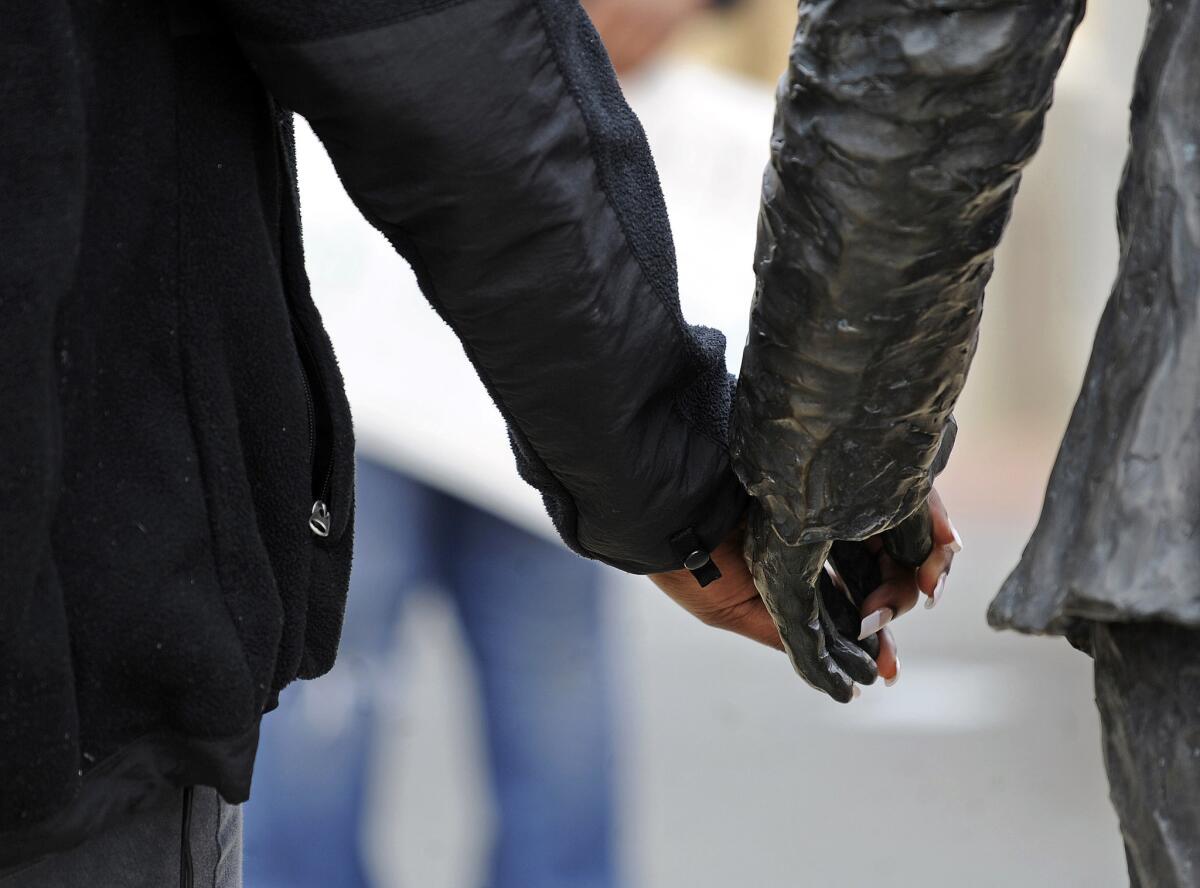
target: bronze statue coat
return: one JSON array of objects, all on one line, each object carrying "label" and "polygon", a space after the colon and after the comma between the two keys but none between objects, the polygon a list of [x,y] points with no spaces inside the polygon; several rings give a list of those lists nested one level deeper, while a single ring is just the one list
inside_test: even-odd
[{"label": "bronze statue coat", "polygon": [[1193,626],[1200,625],[1200,201],[1200,2],[1154,0],[1133,94],[1130,150],[1118,202],[1121,259],[1116,284],[1100,324],[1085,380],[1049,483],[1041,519],[1020,563],[989,609],[991,625],[1031,632],[1067,633],[1077,620],[1124,621],[1155,619]]}]

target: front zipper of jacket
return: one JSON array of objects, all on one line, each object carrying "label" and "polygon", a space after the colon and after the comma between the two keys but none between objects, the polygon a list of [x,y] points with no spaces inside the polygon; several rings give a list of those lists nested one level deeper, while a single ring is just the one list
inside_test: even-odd
[{"label": "front zipper of jacket", "polygon": [[[313,500],[308,520],[309,530],[318,537],[325,538],[329,536],[332,524],[332,516],[328,505],[333,468],[333,437],[329,428],[328,409],[320,410],[313,391],[324,391],[318,366],[299,323],[293,314],[291,320],[302,369],[301,375],[306,403],[309,438],[309,462],[312,474],[312,494]],[[322,420],[327,427],[318,427]]]}]

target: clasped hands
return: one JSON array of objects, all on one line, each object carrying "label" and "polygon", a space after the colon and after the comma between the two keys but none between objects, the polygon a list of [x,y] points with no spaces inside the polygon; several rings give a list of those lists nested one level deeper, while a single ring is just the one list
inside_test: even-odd
[{"label": "clasped hands", "polygon": [[923,593],[930,608],[941,599],[952,562],[962,543],[936,490],[932,490],[924,508],[928,513],[907,520],[929,536],[929,554],[917,565],[907,564],[885,533],[860,541],[788,546],[775,534],[764,511],[752,503],[746,518],[711,555],[723,576],[703,588],[686,569],[651,575],[651,579],[666,594],[707,625],[731,631],[787,652],[800,677],[839,702],[848,702],[858,695],[857,685],[870,685],[881,675],[889,686],[899,679],[900,661],[890,623],[913,608]]}]

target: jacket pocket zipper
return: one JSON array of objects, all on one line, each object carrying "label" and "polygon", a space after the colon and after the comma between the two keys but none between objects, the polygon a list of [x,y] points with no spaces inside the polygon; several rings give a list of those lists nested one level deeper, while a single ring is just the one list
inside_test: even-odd
[{"label": "jacket pocket zipper", "polygon": [[309,436],[309,462],[312,469],[312,489],[313,501],[308,522],[309,530],[318,537],[327,538],[331,533],[332,516],[328,503],[333,467],[333,441],[330,429],[317,427],[322,420],[328,425],[328,414],[318,411],[317,400],[314,394],[314,386],[320,385],[320,372],[298,322],[293,315],[292,325],[302,367],[302,379],[307,409]]}]

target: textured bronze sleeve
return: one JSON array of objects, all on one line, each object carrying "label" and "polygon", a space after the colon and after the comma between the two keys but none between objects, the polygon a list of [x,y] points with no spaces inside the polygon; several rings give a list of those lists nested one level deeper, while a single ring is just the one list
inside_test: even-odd
[{"label": "textured bronze sleeve", "polygon": [[802,3],[788,71],[780,83],[769,167],[765,171],[756,257],[757,284],[732,427],[732,450],[738,475],[768,515],[777,540],[788,545],[865,537],[894,525],[917,508],[928,494],[937,455],[974,351],[985,285],[991,273],[993,252],[1010,213],[1021,170],[1037,148],[1057,71],[1084,6],[1082,0],[1037,0],[1025,3],[975,0],[825,0]]}]

